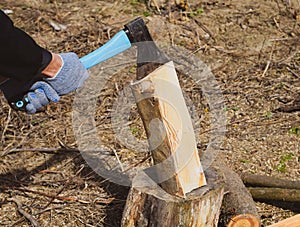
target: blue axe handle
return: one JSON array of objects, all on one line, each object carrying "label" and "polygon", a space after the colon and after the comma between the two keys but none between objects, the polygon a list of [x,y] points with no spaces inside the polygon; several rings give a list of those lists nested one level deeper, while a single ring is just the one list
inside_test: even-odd
[{"label": "blue axe handle", "polygon": [[[94,51],[83,57],[79,59],[82,62],[86,69],[88,69],[112,57],[113,57],[130,48],[132,45],[125,31],[121,30],[116,34],[106,43],[102,46]],[[25,110],[26,105],[30,102],[29,101],[28,99],[25,95],[22,99],[15,102],[10,103],[13,108],[17,110]]]},{"label": "blue axe handle", "polygon": [[101,47],[85,56],[80,59],[81,63],[82,62],[86,69],[88,69],[110,58],[115,56],[128,49],[131,47],[131,43],[125,31],[121,30],[116,34],[105,44]]}]

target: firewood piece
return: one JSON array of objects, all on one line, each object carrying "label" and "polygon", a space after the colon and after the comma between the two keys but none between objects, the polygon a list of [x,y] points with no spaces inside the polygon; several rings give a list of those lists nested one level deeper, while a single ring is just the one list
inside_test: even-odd
[{"label": "firewood piece", "polygon": [[156,226],[160,227],[181,226],[204,226],[208,227],[217,226],[219,217],[219,213],[224,193],[224,177],[221,171],[215,168],[210,168],[205,171],[205,175],[207,176],[208,184],[189,193],[188,193],[186,198],[181,198],[173,196],[167,193],[162,188],[154,190],[136,187],[132,187],[129,193],[123,215],[121,226],[123,227],[146,226],[152,227]]},{"label": "firewood piece", "polygon": [[160,182],[163,189],[170,194],[183,197],[189,192],[206,184],[206,181],[200,161],[194,132],[190,116],[183,97],[173,62],[171,61],[158,68],[142,79],[133,83],[131,86],[138,108],[141,117],[144,125],[153,159],[156,166],[156,176],[151,176],[156,178],[155,182]]},{"label": "firewood piece", "polygon": [[252,195],[253,199],[255,200],[264,202],[269,201],[287,202],[300,203],[300,190],[296,189],[273,188],[249,187],[249,190]]},{"label": "firewood piece", "polygon": [[300,214],[296,215],[281,221],[275,224],[268,226],[269,227],[300,227]]},{"label": "firewood piece", "polygon": [[243,183],[239,175],[232,170],[228,168],[223,166],[222,169],[224,173],[226,179],[226,183],[225,192],[227,192],[224,197],[220,222],[219,226],[239,227],[239,226],[256,227],[260,227],[260,220],[258,212],[256,208],[256,205],[250,193],[246,187]]},{"label": "firewood piece", "polygon": [[257,187],[271,187],[276,188],[295,189],[300,189],[300,181],[294,181],[276,178],[274,177],[263,175],[259,175],[246,173],[242,173],[244,174],[241,174],[241,178],[246,186]]},{"label": "firewood piece", "polygon": [[260,223],[257,218],[257,217],[251,214],[239,214],[241,215],[234,216],[230,221],[227,226],[228,227],[260,227]]}]

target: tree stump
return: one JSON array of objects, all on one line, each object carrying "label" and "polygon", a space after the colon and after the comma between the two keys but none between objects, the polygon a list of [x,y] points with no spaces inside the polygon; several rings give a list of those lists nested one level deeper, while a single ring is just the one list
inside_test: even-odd
[{"label": "tree stump", "polygon": [[218,224],[220,208],[222,203],[224,192],[225,182],[222,172],[216,168],[208,168],[205,172],[207,179],[207,185],[197,189],[187,194],[186,198],[182,198],[170,195],[158,186],[152,188],[140,187],[132,187],[129,193],[123,214],[122,223],[122,227],[145,226],[151,227],[190,226],[197,226],[214,227]]}]

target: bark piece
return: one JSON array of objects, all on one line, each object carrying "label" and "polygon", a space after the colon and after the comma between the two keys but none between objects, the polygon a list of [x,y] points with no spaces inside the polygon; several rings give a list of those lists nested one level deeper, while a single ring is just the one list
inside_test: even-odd
[{"label": "bark piece", "polygon": [[199,188],[188,194],[186,198],[181,198],[173,196],[165,192],[161,189],[156,188],[155,191],[150,189],[132,187],[129,193],[123,214],[122,223],[122,227],[144,226],[153,227],[187,226],[199,226],[212,227],[217,226],[220,208],[221,206],[224,193],[224,178],[222,173],[220,170],[211,168],[205,172],[208,182],[206,186]]},{"label": "bark piece", "polygon": [[276,188],[295,189],[300,189],[300,181],[294,181],[282,179],[277,178],[263,175],[259,175],[246,173],[242,173],[244,174],[241,174],[241,178],[245,184],[246,186],[257,187],[271,187]]},{"label": "bark piece", "polygon": [[149,145],[155,165],[155,177],[152,173],[152,179],[156,182],[161,182],[162,189],[173,195],[184,197],[186,193],[205,185],[206,181],[200,161],[199,157],[193,128],[189,113],[186,106],[178,80],[173,62],[171,61],[158,68],[142,79],[132,84],[132,90],[135,97],[140,115],[142,119],[149,143]]}]

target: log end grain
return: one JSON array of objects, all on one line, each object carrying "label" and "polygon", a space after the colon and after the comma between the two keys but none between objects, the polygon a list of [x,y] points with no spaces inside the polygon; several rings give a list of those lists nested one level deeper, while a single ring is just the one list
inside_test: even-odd
[{"label": "log end grain", "polygon": [[232,218],[230,222],[228,223],[227,227],[260,227],[260,223],[256,216],[255,216],[251,214],[241,214]]}]

